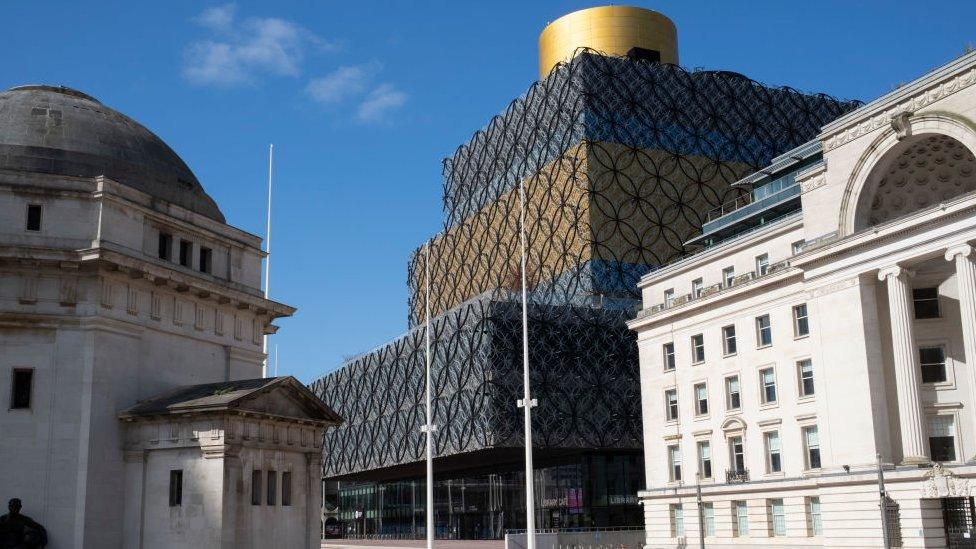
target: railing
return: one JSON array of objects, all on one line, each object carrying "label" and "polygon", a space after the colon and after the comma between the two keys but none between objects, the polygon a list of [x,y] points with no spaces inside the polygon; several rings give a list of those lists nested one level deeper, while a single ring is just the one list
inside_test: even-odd
[{"label": "railing", "polygon": [[725,473],[726,475],[726,483],[730,484],[735,483],[744,483],[749,481],[749,474],[748,469],[743,469],[739,470],[735,469],[729,470],[727,469]]},{"label": "railing", "polygon": [[775,180],[733,200],[727,202],[718,207],[711,210],[706,214],[706,223],[713,221],[751,204],[775,195],[788,189],[796,185],[794,174],[789,174]]}]

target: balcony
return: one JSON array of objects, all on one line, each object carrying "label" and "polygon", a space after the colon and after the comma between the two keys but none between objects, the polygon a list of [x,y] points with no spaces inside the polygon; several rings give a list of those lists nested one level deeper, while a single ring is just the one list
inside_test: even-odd
[{"label": "balcony", "polygon": [[739,470],[735,469],[727,470],[725,471],[726,477],[726,483],[730,484],[739,483],[744,483],[749,481],[749,474],[748,469],[743,469]]}]

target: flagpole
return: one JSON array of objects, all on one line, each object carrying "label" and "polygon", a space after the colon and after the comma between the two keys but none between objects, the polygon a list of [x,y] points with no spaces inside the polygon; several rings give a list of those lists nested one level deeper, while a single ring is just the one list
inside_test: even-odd
[{"label": "flagpole", "polygon": [[[265,254],[264,298],[269,300],[270,280],[271,246],[271,222],[272,188],[273,164],[273,144],[269,144],[268,169],[267,219],[265,246]],[[262,378],[267,378],[269,361],[268,356],[268,334],[263,335],[263,352],[265,356],[262,368]]]},{"label": "flagpole", "polygon": [[520,207],[520,220],[519,227],[521,247],[521,276],[522,310],[523,364],[523,374],[524,396],[518,403],[524,410],[525,464],[526,522],[526,549],[536,549],[535,531],[534,480],[533,470],[531,408],[537,405],[536,400],[531,398],[530,381],[527,312],[527,250],[525,229],[526,201],[525,195],[524,180],[520,180],[519,185]]},{"label": "flagpole", "polygon": [[426,531],[427,549],[433,549],[434,534],[433,467],[432,459],[433,455],[432,433],[434,429],[432,414],[431,385],[431,335],[430,312],[430,243],[429,239],[425,246],[425,259],[424,263],[425,275],[425,390],[426,424],[424,429],[426,436],[426,499],[427,505],[426,514]]}]

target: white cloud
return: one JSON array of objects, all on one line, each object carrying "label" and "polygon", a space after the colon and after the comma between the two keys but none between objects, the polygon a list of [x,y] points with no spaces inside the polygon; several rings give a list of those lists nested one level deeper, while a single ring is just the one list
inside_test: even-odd
[{"label": "white cloud", "polygon": [[210,38],[192,43],[186,50],[184,76],[192,82],[203,85],[228,85],[252,81],[261,75],[298,76],[307,49],[327,50],[336,48],[335,44],[328,42],[294,22],[274,17],[263,18],[253,17],[238,21],[235,4],[224,4],[204,11],[193,19],[195,23],[213,32]]},{"label": "white cloud", "polygon": [[362,122],[378,122],[384,120],[388,113],[401,107],[407,101],[407,94],[399,90],[391,84],[385,83],[379,85],[369,93],[359,106],[357,112],[357,119]]},{"label": "white cloud", "polygon": [[322,103],[338,103],[349,97],[358,95],[366,90],[371,79],[381,70],[382,66],[379,62],[374,61],[365,64],[350,66],[342,66],[325,76],[310,80],[305,89],[306,93],[313,99]]}]

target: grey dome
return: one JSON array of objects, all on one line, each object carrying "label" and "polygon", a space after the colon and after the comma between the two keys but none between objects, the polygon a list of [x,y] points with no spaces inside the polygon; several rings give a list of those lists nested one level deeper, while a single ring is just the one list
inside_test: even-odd
[{"label": "grey dome", "polygon": [[14,87],[0,94],[0,169],[85,177],[105,176],[113,180],[220,222],[225,222],[225,218],[211,197],[207,195],[193,173],[174,151],[148,129],[126,116],[103,105],[91,96],[70,88],[38,85]]}]

